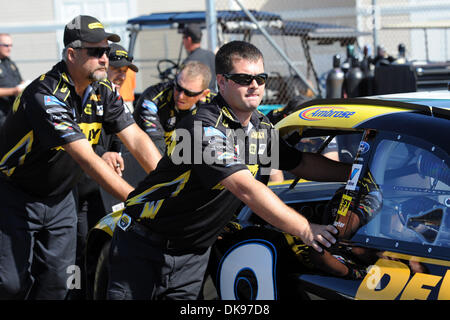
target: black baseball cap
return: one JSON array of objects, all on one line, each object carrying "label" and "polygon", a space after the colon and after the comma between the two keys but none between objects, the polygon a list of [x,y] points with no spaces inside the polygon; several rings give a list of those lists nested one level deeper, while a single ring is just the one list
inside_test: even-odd
[{"label": "black baseball cap", "polygon": [[[91,16],[83,15],[79,15],[73,19],[65,26],[64,33],[64,45],[67,46],[75,41],[96,43],[106,39],[113,42],[119,42],[121,37],[116,34],[110,33],[105,32],[103,24],[97,19]],[[81,46],[81,43],[78,43],[77,46]]]},{"label": "black baseball cap", "polygon": [[123,47],[115,43],[110,45],[111,50],[108,56],[110,66],[112,66],[118,68],[125,66],[127,66],[132,70],[135,72],[138,72],[138,67],[132,63],[133,58],[128,56],[128,54],[127,50]]},{"label": "black baseball cap", "polygon": [[183,35],[191,37],[192,41],[195,43],[196,43],[200,42],[202,37],[202,33],[200,24],[192,23],[190,24],[186,24],[183,30]]}]

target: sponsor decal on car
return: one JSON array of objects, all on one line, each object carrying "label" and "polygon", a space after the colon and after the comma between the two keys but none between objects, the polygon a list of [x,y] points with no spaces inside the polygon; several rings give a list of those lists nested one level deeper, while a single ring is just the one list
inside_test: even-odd
[{"label": "sponsor decal on car", "polygon": [[355,114],[355,111],[349,111],[347,108],[343,107],[323,106],[318,107],[311,107],[305,109],[299,113],[299,117],[304,120],[311,121],[317,121],[326,119],[331,118],[349,118]]},{"label": "sponsor decal on car", "polygon": [[[426,300],[431,298],[441,300],[446,300],[450,299],[450,274],[449,263],[445,261],[418,257],[414,257],[398,253],[386,252],[384,255],[388,258],[381,258],[373,265],[369,267],[368,272],[358,288],[355,299],[384,300],[392,300],[396,299],[405,300]],[[403,261],[411,261],[416,264],[427,265],[423,270],[430,268],[436,270],[436,274],[432,274],[421,272],[412,272],[410,266]]]},{"label": "sponsor decal on car", "polygon": [[278,122],[274,127],[278,129],[283,133],[284,128],[291,130],[293,126],[324,126],[344,128],[355,128],[364,124],[364,122],[383,116],[394,113],[403,112],[411,112],[408,109],[385,106],[352,104],[344,105],[346,104],[329,105],[318,105],[310,106],[295,112]]},{"label": "sponsor decal on car", "polygon": [[370,147],[370,146],[367,142],[363,141],[361,141],[358,149],[358,153],[362,155],[363,154],[367,153],[369,151]]},{"label": "sponsor decal on car", "polygon": [[347,190],[355,190],[361,173],[362,167],[364,165],[360,164],[353,164],[349,179],[345,188]]}]

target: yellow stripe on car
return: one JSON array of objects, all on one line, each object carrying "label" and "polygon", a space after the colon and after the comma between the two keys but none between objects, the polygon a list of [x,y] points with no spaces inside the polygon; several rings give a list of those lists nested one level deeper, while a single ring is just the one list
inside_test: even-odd
[{"label": "yellow stripe on car", "polygon": [[309,106],[293,113],[276,124],[276,129],[282,129],[290,127],[307,126],[338,128],[354,128],[360,124],[374,118],[388,114],[403,112],[410,112],[411,110],[400,108],[370,105],[358,105],[336,104],[319,104],[317,105]]}]

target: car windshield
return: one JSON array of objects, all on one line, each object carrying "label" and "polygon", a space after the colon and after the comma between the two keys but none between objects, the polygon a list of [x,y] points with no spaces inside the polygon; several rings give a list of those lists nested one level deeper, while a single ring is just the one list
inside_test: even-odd
[{"label": "car windshield", "polygon": [[387,246],[397,247],[401,245],[408,247],[420,245],[428,246],[428,252],[433,251],[432,247],[440,247],[447,250],[450,248],[450,183],[449,156],[442,150],[422,140],[399,136],[380,135],[373,144],[375,150],[371,157],[369,164],[369,170],[381,190],[382,198],[382,206],[378,213],[364,226],[357,232],[357,236],[364,236],[367,242],[367,236],[375,237],[381,239],[391,239],[395,241]]},{"label": "car windshield", "polygon": [[305,137],[302,137],[300,141],[295,144],[295,147],[303,152],[309,152],[316,153],[318,152],[331,159],[343,162],[349,163],[353,162],[354,157],[356,154],[362,134],[362,132],[354,132],[350,133],[341,133],[331,136],[321,136],[317,135]]}]

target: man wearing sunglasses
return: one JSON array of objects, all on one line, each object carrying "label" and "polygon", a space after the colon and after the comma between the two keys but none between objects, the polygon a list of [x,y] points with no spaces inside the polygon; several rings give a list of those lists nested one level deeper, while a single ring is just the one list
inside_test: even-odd
[{"label": "man wearing sunglasses", "polygon": [[191,61],[182,66],[175,80],[157,84],[146,89],[138,100],[133,115],[136,122],[151,138],[163,155],[165,153],[167,144],[170,142],[170,137],[178,122],[186,115],[193,111],[202,104],[210,101],[213,95],[208,88],[208,84],[212,76],[209,68],[205,65],[197,61]]},{"label": "man wearing sunglasses", "polygon": [[130,112],[123,106],[123,101],[115,95],[111,83],[106,79],[108,65],[109,41],[118,42],[121,38],[115,34],[105,32],[103,25],[96,18],[89,16],[77,16],[65,26],[63,59],[50,70],[33,81],[16,101],[0,132],[0,228],[0,299],[64,299],[71,284],[70,277],[75,276],[76,223],[77,215],[72,190],[84,170],[107,191],[123,201],[134,188],[119,176],[115,171],[92,150],[99,142],[100,135],[103,130],[108,134],[116,134],[132,153],[147,172],[153,171],[160,158],[159,152],[149,138],[135,123]]},{"label": "man wearing sunglasses", "polygon": [[[84,251],[86,246],[87,236],[90,229],[105,215],[111,212],[112,208],[109,204],[117,204],[117,200],[110,201],[102,195],[98,183],[85,173],[83,172],[82,176],[74,189],[74,194],[77,205],[78,212],[77,219],[77,239],[76,264],[81,268],[82,279],[85,279],[84,260]],[[114,43],[110,44],[109,59],[109,66],[107,70],[107,77],[110,82],[117,96],[119,96],[119,91],[125,80],[128,69],[138,72],[138,67],[132,63],[132,58],[128,56],[127,50],[119,44]],[[115,135],[107,134],[102,130],[98,143],[95,147],[95,152],[122,177],[122,172],[125,168],[125,161],[121,154],[122,145],[119,138]],[[69,299],[82,299],[85,295],[85,286],[69,291]]]},{"label": "man wearing sunglasses", "polygon": [[128,51],[123,47],[114,43],[110,45],[111,49],[109,55],[109,59],[108,78],[115,86],[118,92],[119,91],[126,78],[128,68],[135,72],[138,72],[138,67],[132,63],[133,58],[128,55]]},{"label": "man wearing sunglasses", "polygon": [[6,33],[0,33],[0,127],[2,126],[8,113],[11,109],[16,96],[20,94],[24,87],[24,82],[16,64],[10,59],[10,55],[13,44],[11,36]]},{"label": "man wearing sunglasses", "polygon": [[216,54],[215,66],[219,93],[210,103],[198,108],[195,114],[184,117],[175,130],[174,139],[155,170],[146,177],[130,195],[111,241],[110,276],[108,295],[109,299],[197,299],[200,293],[211,247],[218,235],[244,202],[254,212],[274,226],[301,239],[307,245],[320,252],[336,241],[333,235],[338,232],[333,226],[312,224],[303,216],[282,202],[263,182],[267,182],[271,167],[290,170],[306,179],[346,181],[350,167],[314,154],[303,154],[279,138],[268,118],[256,110],[262,100],[266,78],[262,53],[252,44],[241,41],[233,41],[222,46]]}]

